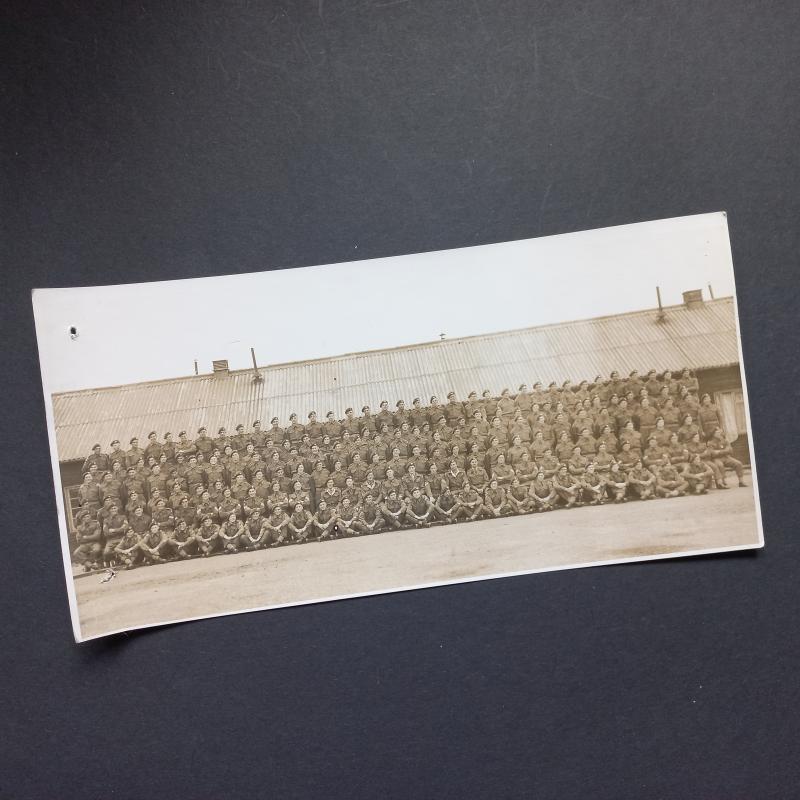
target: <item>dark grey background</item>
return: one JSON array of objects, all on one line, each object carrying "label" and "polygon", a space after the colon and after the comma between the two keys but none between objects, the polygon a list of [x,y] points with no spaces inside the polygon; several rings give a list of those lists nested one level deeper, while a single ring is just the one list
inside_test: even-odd
[{"label": "dark grey background", "polygon": [[[786,798],[798,795],[798,555],[795,446],[797,423],[798,90],[800,4],[787,2],[423,2],[412,0],[194,4],[145,0],[134,3],[8,2],[2,10],[3,186],[2,192],[3,336],[2,651],[0,796],[9,797],[291,797]],[[76,646],[72,641],[61,565],[29,289],[179,278],[350,260],[522,238],[722,209],[729,212],[768,548],[764,552],[538,575],[192,623]],[[192,335],[191,296],[181,308],[120,308],[119,326],[132,338],[162,315],[183,314]]]}]

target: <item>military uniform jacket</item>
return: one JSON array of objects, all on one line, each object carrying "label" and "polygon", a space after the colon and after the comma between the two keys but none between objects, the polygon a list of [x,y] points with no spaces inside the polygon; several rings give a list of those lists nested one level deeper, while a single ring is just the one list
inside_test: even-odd
[{"label": "military uniform jacket", "polygon": [[498,508],[506,502],[506,492],[500,487],[493,489],[490,487],[485,490],[485,502],[493,508]]}]

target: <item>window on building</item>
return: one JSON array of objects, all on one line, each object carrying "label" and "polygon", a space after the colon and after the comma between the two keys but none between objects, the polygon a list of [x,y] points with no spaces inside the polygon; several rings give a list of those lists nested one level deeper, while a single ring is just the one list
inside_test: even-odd
[{"label": "window on building", "polygon": [[719,410],[723,429],[730,442],[735,441],[739,435],[746,434],[747,430],[744,399],[743,391],[738,389],[714,393],[714,401]]}]

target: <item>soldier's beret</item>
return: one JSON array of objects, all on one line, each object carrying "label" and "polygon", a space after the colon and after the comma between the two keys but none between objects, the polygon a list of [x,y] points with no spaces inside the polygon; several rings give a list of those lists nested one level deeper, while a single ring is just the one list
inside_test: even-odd
[{"label": "soldier's beret", "polygon": [[110,444],[112,447],[116,444],[120,444],[119,440],[118,439],[114,439]]},{"label": "soldier's beret", "polygon": [[351,407],[349,407],[345,409],[345,414],[353,412],[353,408]]},{"label": "soldier's beret", "polygon": [[405,403],[401,400],[398,400],[395,405],[399,408],[400,405]]},{"label": "soldier's beret", "polygon": [[134,442],[138,442],[138,438],[136,437],[134,437],[129,440],[129,444],[133,444]]},{"label": "soldier's beret", "polygon": [[564,381],[563,380],[562,387],[566,387],[566,386],[572,382],[570,381],[572,380],[568,379]]},{"label": "soldier's beret", "polygon": [[477,392],[473,390],[474,391],[470,391],[468,395],[468,398],[477,397]]},{"label": "soldier's beret", "polygon": [[240,423],[240,424],[237,425],[235,429],[238,431],[239,430],[244,430],[244,425]]},{"label": "soldier's beret", "polygon": [[261,421],[259,420],[255,420],[252,424],[253,428],[254,427],[261,424]]},{"label": "soldier's beret", "polygon": [[197,433],[200,434],[206,431],[207,431],[206,427],[202,427],[198,429]]},{"label": "soldier's beret", "polygon": [[270,424],[273,424],[279,422],[278,418],[277,417],[273,417],[270,422]]},{"label": "soldier's beret", "polygon": [[148,435],[148,439],[149,438],[153,436],[157,436],[157,432],[155,431],[150,431]]},{"label": "soldier's beret", "polygon": [[551,381],[548,386],[548,388],[556,387],[557,385],[555,381]]},{"label": "soldier's beret", "polygon": [[388,401],[384,400],[382,400],[379,405],[381,406],[379,407],[388,406]]},{"label": "soldier's beret", "polygon": [[523,391],[526,387],[526,385],[525,384],[521,384],[518,389],[518,391]]},{"label": "soldier's beret", "polygon": [[187,432],[184,430],[179,432],[179,436],[182,437],[187,435]]},{"label": "soldier's beret", "polygon": [[417,403],[421,402],[420,398],[419,397],[415,397],[412,402],[413,403]]},{"label": "soldier's beret", "polygon": [[454,391],[451,391],[447,393],[447,398],[455,398],[455,396],[456,396]]},{"label": "soldier's beret", "polygon": [[363,413],[370,407],[366,405],[364,406],[362,406],[361,411]]},{"label": "soldier's beret", "polygon": [[225,432],[225,428],[224,427],[220,427],[218,430],[218,435],[220,435],[224,433]]},{"label": "soldier's beret", "polygon": [[308,419],[312,418],[311,417],[316,415],[316,412],[314,411],[310,411],[307,416]]}]

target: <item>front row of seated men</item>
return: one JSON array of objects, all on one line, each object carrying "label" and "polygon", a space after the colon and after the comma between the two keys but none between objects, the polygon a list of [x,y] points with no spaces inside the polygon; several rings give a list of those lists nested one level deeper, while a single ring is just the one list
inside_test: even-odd
[{"label": "front row of seated men", "polygon": [[640,458],[628,469],[616,460],[606,469],[598,470],[594,460],[577,476],[563,463],[550,478],[540,469],[527,479],[516,474],[509,483],[501,486],[494,473],[483,491],[470,484],[467,473],[458,469],[434,485],[426,481],[401,487],[390,485],[351,498],[333,490],[327,500],[324,491],[318,500],[314,513],[305,502],[270,502],[239,506],[227,513],[185,505],[187,513],[174,512],[160,499],[151,514],[144,504],[136,506],[128,517],[115,501],[99,514],[83,513],[76,530],[77,546],[73,553],[74,560],[88,571],[113,564],[127,569],[148,564],[376,533],[387,530],[414,528],[591,505],[706,493],[716,482],[716,471],[697,453],[680,469],[665,452],[660,462],[646,466]]}]

